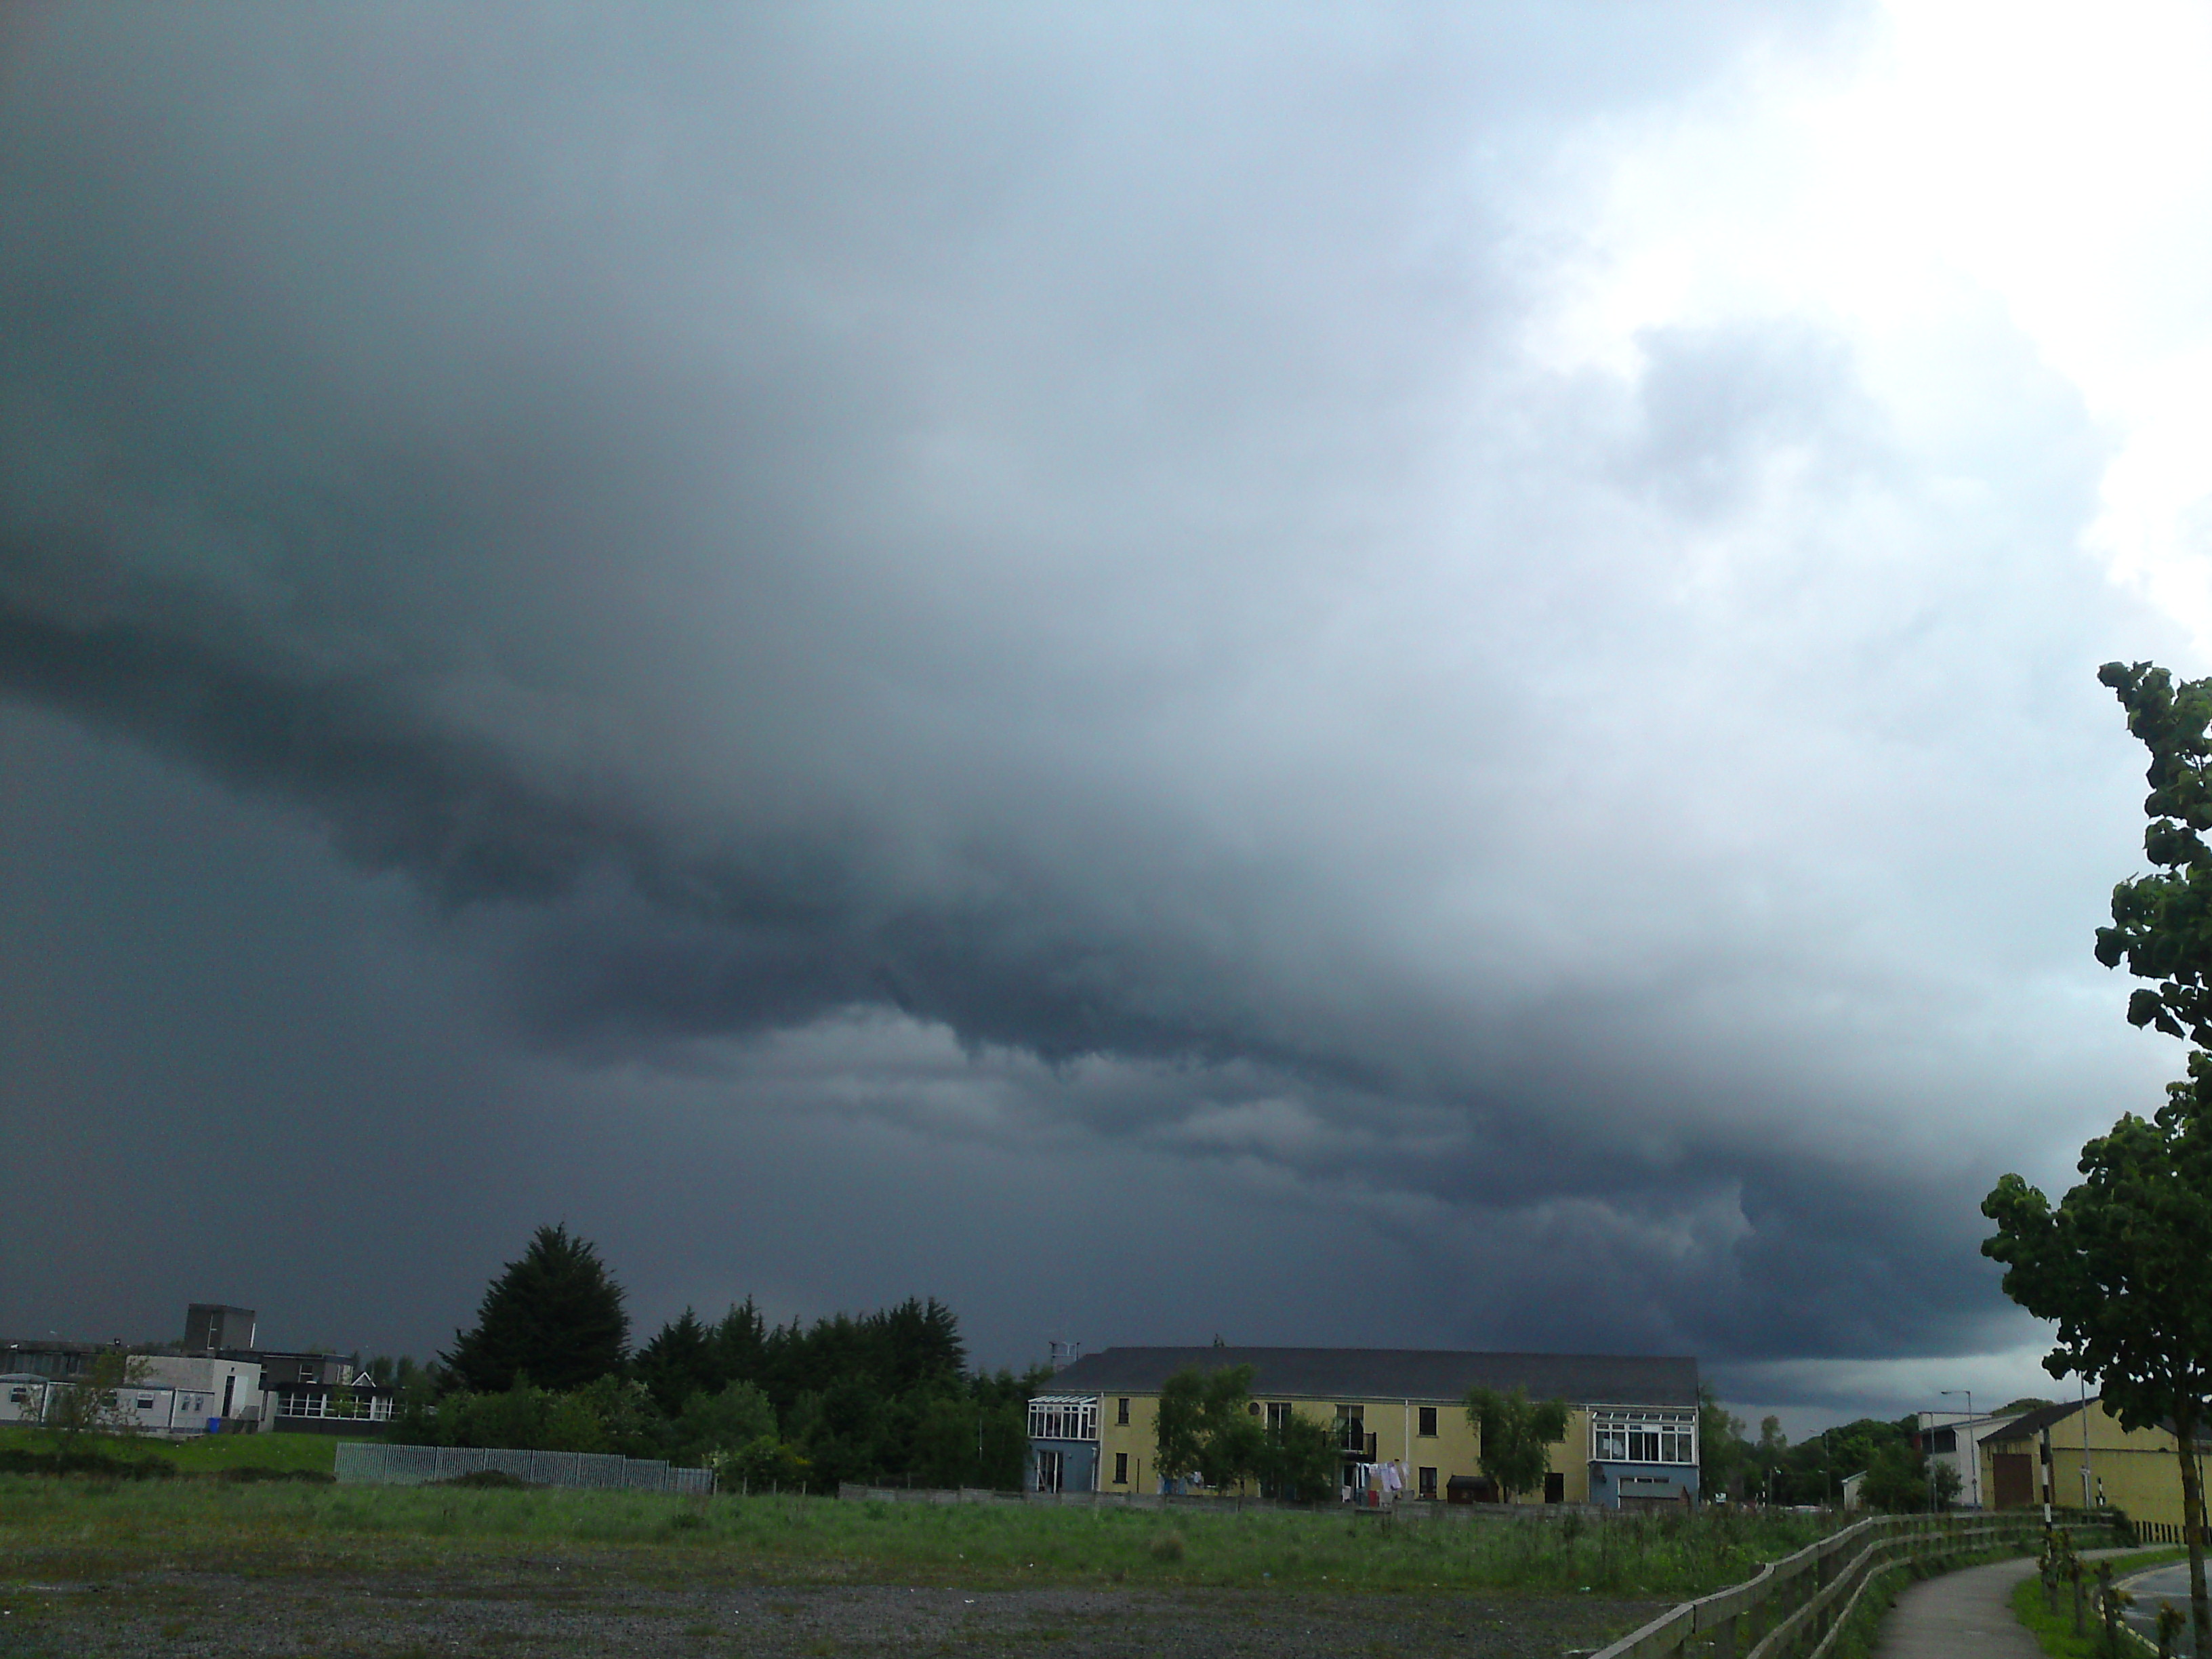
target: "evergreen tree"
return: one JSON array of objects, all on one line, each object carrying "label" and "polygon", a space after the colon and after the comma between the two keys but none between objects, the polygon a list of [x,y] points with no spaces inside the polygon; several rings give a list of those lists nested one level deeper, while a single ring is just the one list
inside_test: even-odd
[{"label": "evergreen tree", "polygon": [[765,1374],[767,1334],[764,1321],[750,1296],[742,1305],[732,1305],[714,1331],[716,1376],[722,1386],[738,1381],[763,1383]]},{"label": "evergreen tree", "polygon": [[694,1394],[715,1392],[725,1380],[714,1334],[688,1305],[678,1319],[668,1323],[637,1352],[633,1366],[635,1376],[646,1386],[662,1412],[672,1418],[681,1413]]},{"label": "evergreen tree", "polygon": [[479,1394],[503,1394],[521,1376],[538,1387],[562,1393],[621,1370],[628,1345],[629,1321],[623,1307],[624,1296],[589,1242],[568,1236],[564,1226],[539,1227],[521,1259],[509,1263],[486,1291],[474,1328],[456,1334],[455,1347],[441,1359],[459,1386]]}]

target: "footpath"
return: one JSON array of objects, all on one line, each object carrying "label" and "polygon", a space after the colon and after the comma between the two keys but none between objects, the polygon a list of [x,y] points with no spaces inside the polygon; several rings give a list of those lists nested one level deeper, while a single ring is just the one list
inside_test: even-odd
[{"label": "footpath", "polygon": [[[2015,1587],[2038,1570],[2035,1557],[2027,1556],[1922,1580],[1905,1590],[1878,1626],[1875,1651],[1878,1659],[2042,1659],[2042,1649],[2014,1615],[2009,1601]],[[2084,1560],[2126,1551],[2082,1552]]]}]

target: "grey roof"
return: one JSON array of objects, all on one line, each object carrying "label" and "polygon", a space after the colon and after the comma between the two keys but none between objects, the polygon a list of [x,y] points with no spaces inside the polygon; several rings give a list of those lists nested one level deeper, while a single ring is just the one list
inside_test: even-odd
[{"label": "grey roof", "polygon": [[1157,1393],[1169,1376],[1192,1366],[1205,1370],[1249,1364],[1255,1370],[1251,1392],[1257,1397],[1300,1397],[1342,1401],[1395,1399],[1455,1402],[1477,1385],[1504,1392],[1520,1386],[1535,1399],[1562,1399],[1576,1404],[1625,1404],[1691,1407],[1698,1404],[1698,1365],[1693,1357],[1540,1354],[1392,1349],[1209,1346],[1111,1347],[1077,1360],[1058,1373],[1048,1386],[1053,1393]]},{"label": "grey roof", "polygon": [[1985,1433],[1981,1438],[1984,1443],[2002,1443],[2029,1438],[2081,1409],[2081,1402],[2077,1401],[2034,1408],[1998,1429]]}]

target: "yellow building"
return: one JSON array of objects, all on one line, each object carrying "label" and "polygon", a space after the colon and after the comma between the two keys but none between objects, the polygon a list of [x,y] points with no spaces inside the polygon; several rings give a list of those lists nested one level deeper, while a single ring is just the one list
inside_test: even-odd
[{"label": "yellow building", "polygon": [[1531,1400],[1563,1400],[1570,1406],[1567,1438],[1553,1448],[1544,1491],[1516,1495],[1520,1501],[1636,1506],[1694,1498],[1698,1490],[1698,1365],[1692,1358],[1506,1354],[1442,1351],[1204,1346],[1109,1348],[1076,1361],[1055,1376],[1052,1391],[1030,1401],[1030,1489],[1134,1493],[1166,1490],[1155,1468],[1157,1406],[1166,1379],[1181,1370],[1252,1367],[1252,1411],[1273,1423],[1295,1416],[1331,1425],[1341,1452],[1344,1495],[1363,1492],[1377,1465],[1397,1464],[1406,1501],[1497,1502],[1498,1495],[1480,1471],[1480,1444],[1463,1405],[1470,1389],[1525,1389]]},{"label": "yellow building", "polygon": [[[1984,1489],[1994,1508],[2014,1508],[2049,1502],[2063,1507],[2111,1507],[2122,1510],[2133,1521],[2154,1527],[2179,1528],[2183,1521],[2178,1441],[2166,1428],[2127,1431],[2094,1397],[2083,1405],[2078,1401],[2038,1408],[1984,1437],[1980,1447]],[[2209,1462],[2200,1446],[2200,1471]]]}]

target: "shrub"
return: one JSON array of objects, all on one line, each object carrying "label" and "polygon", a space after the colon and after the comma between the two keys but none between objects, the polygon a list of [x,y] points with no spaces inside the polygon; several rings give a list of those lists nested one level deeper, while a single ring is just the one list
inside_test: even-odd
[{"label": "shrub", "polygon": [[446,1487],[509,1490],[532,1488],[533,1484],[507,1472],[489,1468],[471,1471],[465,1474],[428,1484]]}]

